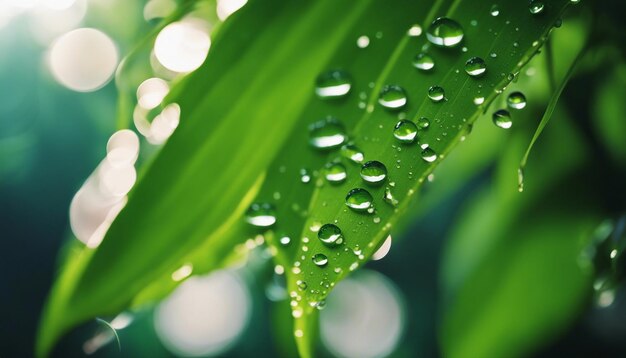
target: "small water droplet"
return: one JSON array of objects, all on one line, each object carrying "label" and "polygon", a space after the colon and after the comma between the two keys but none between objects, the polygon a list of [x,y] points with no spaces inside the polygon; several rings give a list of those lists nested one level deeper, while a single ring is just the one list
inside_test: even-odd
[{"label": "small water droplet", "polygon": [[481,96],[478,96],[474,98],[473,101],[475,105],[480,105],[484,103],[485,99],[485,98]]},{"label": "small water droplet", "polygon": [[416,122],[416,123],[419,128],[424,129],[428,128],[430,125],[430,121],[428,118],[424,117],[420,117]]},{"label": "small water droplet", "polygon": [[428,71],[434,68],[435,63],[434,62],[433,58],[429,55],[425,53],[418,53],[414,58],[412,63],[414,67],[420,70],[424,71]]},{"label": "small water droplet", "polygon": [[490,53],[490,55],[491,58],[496,58],[497,56],[498,55],[494,52]]},{"label": "small water droplet", "polygon": [[506,129],[510,128],[512,126],[512,122],[510,114],[507,110],[503,109],[502,109],[495,111],[492,116],[493,123],[497,126],[501,128]]},{"label": "small water droplet", "polygon": [[361,169],[360,175],[365,181],[372,184],[376,184],[380,183],[385,180],[387,174],[387,170],[384,164],[378,161],[369,161],[364,163]]},{"label": "small water droplet", "polygon": [[357,147],[353,144],[349,143],[342,146],[340,151],[342,156],[350,160],[355,163],[360,164],[364,161],[364,153]]},{"label": "small water droplet", "polygon": [[331,183],[336,184],[343,182],[347,177],[347,172],[345,166],[339,162],[331,162],[326,164],[325,169],[325,177],[327,181]]},{"label": "small water droplet", "polygon": [[428,91],[428,97],[434,102],[439,102],[445,99],[445,92],[443,88],[439,86],[431,86]]},{"label": "small water droplet", "polygon": [[387,203],[394,207],[398,205],[399,201],[395,198],[391,191],[391,187],[387,186],[384,193],[383,200]]},{"label": "small water droplet", "polygon": [[486,66],[485,62],[482,58],[478,57],[470,57],[472,58],[468,59],[466,63],[464,68],[467,74],[473,77],[476,77],[482,75],[486,70]]},{"label": "small water droplet", "polygon": [[531,0],[529,4],[529,10],[531,14],[539,14],[542,12],[543,12],[545,5],[543,1],[541,0]]},{"label": "small water droplet", "polygon": [[302,291],[306,290],[308,286],[306,282],[301,280],[298,280],[296,283],[298,287],[298,289]]},{"label": "small water droplet", "polygon": [[274,206],[268,203],[253,203],[246,212],[245,218],[248,223],[254,226],[259,227],[268,227],[272,225],[276,222],[276,216]]},{"label": "small water droplet", "polygon": [[368,36],[363,35],[363,36],[358,37],[357,42],[357,47],[362,48],[366,48],[369,46],[370,42],[370,40]]},{"label": "small water droplet", "polygon": [[418,129],[416,124],[409,120],[401,120],[395,125],[393,133],[394,137],[400,141],[404,143],[410,143],[414,142],[417,136]]},{"label": "small water droplet", "polygon": [[432,23],[429,27],[426,34],[429,41],[437,46],[444,47],[452,47],[457,45],[462,41],[464,34],[462,27],[454,20],[444,17],[440,17],[435,20]]},{"label": "small water droplet", "polygon": [[289,236],[285,235],[284,235],[279,238],[280,245],[286,246],[290,244],[291,242],[291,238]]},{"label": "small water droplet", "polygon": [[368,210],[373,204],[373,198],[371,194],[365,189],[361,188],[354,188],[349,191],[345,199],[345,204],[354,211],[361,212]]},{"label": "small water droplet", "polygon": [[335,98],[342,97],[348,94],[351,88],[352,82],[350,75],[346,72],[341,70],[331,70],[323,73],[318,76],[315,83],[315,93],[321,98]]},{"label": "small water droplet", "polygon": [[507,98],[507,103],[510,108],[515,109],[523,109],[526,105],[527,104],[525,95],[523,93],[519,92],[511,92]]},{"label": "small water droplet", "polygon": [[394,110],[399,109],[405,106],[407,102],[407,97],[405,92],[403,88],[399,86],[395,85],[385,85],[380,92],[378,102],[385,108]]},{"label": "small water droplet", "polygon": [[309,128],[309,134],[310,138],[309,141],[312,146],[319,149],[325,149],[334,148],[344,143],[347,138],[343,124],[337,119],[333,117],[328,117],[312,124]]},{"label": "small water droplet", "polygon": [[333,224],[325,224],[318,230],[318,238],[321,242],[327,246],[332,247],[340,246],[343,242],[343,236],[340,228]]},{"label": "small water droplet", "polygon": [[308,170],[304,168],[301,168],[299,174],[300,172],[300,178],[302,183],[309,183],[311,180],[311,175],[310,175]]},{"label": "small water droplet", "polygon": [[433,162],[437,159],[437,155],[435,151],[429,147],[427,147],[422,150],[421,155],[422,159],[426,161],[427,162]]},{"label": "small water droplet", "polygon": [[411,37],[417,37],[421,35],[423,30],[422,31],[422,27],[418,24],[414,24],[408,31],[408,35]]},{"label": "small water droplet", "polygon": [[490,12],[490,14],[495,17],[496,16],[498,16],[500,14],[499,7],[495,4],[491,7]]},{"label": "small water droplet", "polygon": [[327,256],[321,253],[319,253],[312,256],[312,260],[316,266],[323,267],[327,265],[328,261],[328,260]]},{"label": "small water droplet", "polygon": [[519,192],[523,192],[524,190],[524,171],[521,167],[519,168],[518,169],[518,190]]}]

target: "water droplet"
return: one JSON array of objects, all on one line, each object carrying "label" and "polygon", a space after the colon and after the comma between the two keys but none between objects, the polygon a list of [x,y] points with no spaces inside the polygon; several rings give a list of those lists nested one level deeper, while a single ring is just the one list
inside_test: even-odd
[{"label": "water droplet", "polygon": [[387,174],[387,170],[384,164],[378,161],[368,161],[362,166],[360,174],[363,179],[364,180],[369,183],[376,184],[380,183],[385,179]]},{"label": "water droplet", "polygon": [[486,70],[486,66],[485,62],[482,58],[478,57],[470,57],[472,58],[468,59],[464,67],[467,74],[473,77],[479,76],[483,74]]},{"label": "water droplet", "polygon": [[422,150],[421,155],[422,159],[426,161],[427,162],[433,162],[437,159],[437,155],[435,151],[429,147],[427,147]]},{"label": "water droplet", "polygon": [[523,192],[524,190],[524,171],[522,167],[518,168],[518,190],[519,192]]},{"label": "water droplet", "polygon": [[357,40],[357,47],[362,48],[366,48],[369,46],[370,42],[370,40],[368,36],[362,35],[364,36],[360,36]]},{"label": "water droplet", "polygon": [[390,187],[386,187],[385,190],[383,198],[384,201],[394,207],[398,205],[399,202],[393,195]]},{"label": "water droplet", "polygon": [[417,136],[418,129],[416,124],[409,120],[401,120],[395,125],[393,133],[394,137],[400,141],[404,143],[410,143],[414,142]]},{"label": "water droplet", "polygon": [[462,41],[464,34],[462,27],[454,20],[444,17],[438,17],[430,26],[426,34],[429,41],[435,45],[442,47],[454,47]]},{"label": "water droplet", "polygon": [[340,121],[333,117],[328,117],[314,123],[309,127],[310,144],[316,148],[321,149],[334,148],[344,143],[346,139],[345,127],[343,125]]},{"label": "water droplet", "polygon": [[318,239],[327,246],[332,247],[340,246],[343,242],[343,236],[340,228],[333,224],[325,224],[318,230]]},{"label": "water droplet", "polygon": [[439,86],[431,86],[428,91],[428,97],[434,102],[439,102],[445,99],[445,92],[443,88]]},{"label": "water droplet", "polygon": [[422,28],[420,25],[416,24],[414,24],[408,31],[408,35],[412,37],[417,37],[421,35],[422,33]]},{"label": "water droplet", "polygon": [[318,76],[315,83],[315,93],[321,98],[335,98],[342,97],[349,93],[351,86],[351,77],[347,72],[340,70],[331,70]]},{"label": "water droplet", "polygon": [[433,58],[429,55],[425,53],[418,53],[414,58],[412,63],[414,67],[420,70],[427,71],[433,69],[435,64]]},{"label": "water droplet", "polygon": [[510,128],[512,126],[512,122],[510,114],[507,110],[504,109],[500,109],[493,113],[492,117],[493,123],[497,126],[501,128],[506,129]]},{"label": "water droplet", "polygon": [[272,204],[266,203],[253,203],[249,208],[246,213],[245,220],[250,224],[254,226],[261,227],[268,227],[272,225],[276,222],[275,210]]},{"label": "water droplet", "polygon": [[495,17],[496,15],[497,17],[500,13],[499,8],[498,6],[494,4],[491,8],[490,10],[490,14]]},{"label": "water droplet", "polygon": [[313,254],[312,260],[316,266],[323,267],[327,265],[328,261],[328,259],[326,255],[319,253],[314,255]]},{"label": "water droplet", "polygon": [[399,86],[395,85],[385,85],[380,92],[378,102],[384,107],[390,109],[399,109],[405,106],[407,102],[407,97],[405,92],[403,88]]},{"label": "water droplet", "polygon": [[419,128],[424,129],[428,128],[430,125],[430,121],[428,118],[424,117],[419,117],[416,123]]},{"label": "water droplet", "polygon": [[325,177],[328,182],[333,183],[341,183],[347,178],[347,174],[345,166],[339,162],[332,162],[326,164],[325,169]]},{"label": "water droplet", "polygon": [[545,5],[543,1],[539,0],[531,0],[529,4],[529,10],[531,14],[538,14],[542,12],[543,12]]},{"label": "water droplet", "polygon": [[286,235],[282,235],[279,239],[280,244],[284,246],[286,246],[290,244],[291,243],[291,239],[290,237]]},{"label": "water droplet", "polygon": [[298,280],[296,283],[298,287],[298,289],[302,291],[306,290],[308,286],[306,282],[301,280]]},{"label": "water droplet", "polygon": [[309,183],[311,180],[311,176],[308,171],[307,169],[303,168],[300,171],[300,178],[302,183]]},{"label": "water droplet", "polygon": [[484,103],[485,99],[483,96],[478,96],[474,98],[473,101],[475,105],[480,105]]},{"label": "water droplet", "polygon": [[507,99],[507,103],[510,108],[515,109],[523,109],[526,105],[526,98],[524,94],[520,92],[511,92]]},{"label": "water droplet", "polygon": [[360,212],[366,211],[368,209],[373,206],[373,198],[371,194],[365,189],[359,188],[354,188],[349,191],[345,199],[345,204],[353,210]]},{"label": "water droplet", "polygon": [[349,143],[344,145],[341,148],[341,155],[355,163],[359,164],[363,162],[364,160],[364,153],[357,147],[353,144]]}]

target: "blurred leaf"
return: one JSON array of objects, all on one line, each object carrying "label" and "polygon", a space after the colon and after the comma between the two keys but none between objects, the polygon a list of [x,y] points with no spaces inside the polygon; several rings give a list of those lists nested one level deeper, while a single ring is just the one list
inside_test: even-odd
[{"label": "blurred leaf", "polygon": [[626,66],[622,64],[616,67],[606,79],[595,95],[594,108],[594,114],[595,120],[591,122],[602,139],[604,144],[615,161],[626,167],[626,140],[624,140],[624,133],[626,133],[626,122],[624,119],[624,113],[626,113],[626,103],[623,98],[626,98]]},{"label": "blurred leaf", "polygon": [[[296,332],[302,333],[303,338],[298,339],[301,356],[312,356],[306,325],[316,314],[315,306],[322,302],[334,284],[367,261],[392,229],[409,204],[411,197],[440,160],[445,157],[460,137],[467,135],[468,128],[497,95],[514,78],[506,74],[516,74],[537,50],[545,36],[568,3],[564,1],[551,2],[541,16],[533,16],[528,10],[528,4],[519,2],[501,2],[496,4],[500,10],[500,16],[492,16],[489,11],[494,4],[465,1],[445,2],[424,2],[416,5],[421,12],[417,22],[426,25],[438,16],[444,15],[458,21],[464,30],[464,43],[456,48],[435,48],[428,45],[424,36],[402,38],[388,58],[385,67],[373,69],[366,74],[350,71],[356,82],[375,78],[372,91],[352,133],[353,142],[365,153],[365,161],[377,160],[385,164],[388,173],[386,182],[379,186],[366,185],[359,175],[359,167],[346,161],[349,171],[347,180],[342,185],[320,185],[313,194],[302,236],[307,239],[300,243],[299,252],[287,270],[289,291],[294,296],[294,317],[303,317],[296,320]],[[436,159],[433,163],[422,159],[426,154],[418,144],[400,144],[392,135],[393,128],[403,114],[414,122],[421,117],[430,118],[430,126],[418,134],[420,145],[428,144]],[[402,86],[408,95],[408,105],[400,112],[392,112],[377,104],[379,91],[387,84]],[[347,192],[354,188],[365,188],[372,194],[376,212],[372,214],[351,212],[344,203]],[[327,248],[317,237],[317,229],[324,224],[337,225],[343,233],[345,244],[338,248]],[[432,72],[420,73],[411,67],[411,61],[420,48],[434,57],[435,66]],[[481,78],[470,78],[464,71],[465,62],[472,56],[479,56],[487,62],[487,70]],[[446,101],[435,103],[425,96],[432,85],[441,86],[445,91]],[[382,200],[386,190],[391,192],[400,204],[396,207]],[[320,254],[327,258],[327,264],[317,265],[311,258]],[[474,102],[476,96],[485,96],[485,103],[479,107]],[[467,54],[461,50],[467,46]]]}]

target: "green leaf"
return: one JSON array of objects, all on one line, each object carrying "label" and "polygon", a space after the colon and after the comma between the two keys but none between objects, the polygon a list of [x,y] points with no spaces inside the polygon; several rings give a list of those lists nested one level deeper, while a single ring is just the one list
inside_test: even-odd
[{"label": "green leaf", "polygon": [[594,108],[594,113],[597,120],[592,121],[598,134],[602,137],[602,142],[616,162],[621,164],[623,168],[626,164],[626,141],[624,141],[623,134],[626,133],[626,122],[621,114],[625,113],[626,109],[626,104],[623,99],[626,97],[626,66],[620,65],[613,70],[611,74],[607,77],[605,83],[598,91],[595,95]]},{"label": "green leaf", "polygon": [[[369,186],[359,177],[359,167],[347,162],[349,169],[348,179],[342,185],[322,185],[314,191],[301,238],[306,238],[299,246],[298,253],[287,270],[289,291],[294,297],[294,311],[296,331],[303,330],[316,315],[315,306],[325,298],[334,284],[365,263],[391,231],[410,202],[411,198],[434,167],[442,160],[461,137],[468,134],[468,128],[511,79],[507,74],[516,74],[533,55],[568,3],[564,1],[553,1],[539,17],[531,15],[525,2],[499,2],[500,16],[491,16],[489,11],[493,3],[478,3],[471,1],[433,2],[423,1],[415,6],[422,11],[415,21],[426,26],[437,16],[446,16],[459,22],[465,33],[463,44],[455,48],[436,48],[431,45],[425,50],[434,58],[435,66],[433,72],[421,73],[411,66],[412,59],[427,43],[425,36],[400,38],[393,52],[389,53],[384,67],[373,69],[366,74],[350,71],[356,82],[374,80],[373,90],[369,93],[367,104],[351,134],[355,144],[364,151],[366,160],[377,160],[385,164],[388,172],[386,182],[379,186]],[[389,111],[377,104],[379,91],[387,84],[402,86],[408,95],[408,104],[402,111],[408,119],[415,121],[422,116],[430,119],[430,127],[418,133],[420,144],[427,144],[437,155],[433,163],[422,159],[422,148],[416,144],[408,145],[400,144],[391,134],[399,118],[398,113]],[[372,214],[352,212],[344,203],[347,192],[354,188],[365,188],[373,195],[376,212]],[[343,234],[346,245],[336,248],[328,248],[318,240],[316,231],[322,225],[331,223],[338,226]],[[464,72],[465,61],[474,56],[480,56],[487,64],[487,70],[481,78],[472,78]],[[435,85],[444,88],[446,100],[435,104],[427,96],[428,88]],[[298,342],[301,356],[311,356],[312,350],[305,329]],[[383,200],[384,191],[388,189],[399,202],[396,208]],[[326,255],[328,263],[322,267],[315,264],[312,258],[318,254]],[[473,103],[476,96],[485,96],[485,103],[479,107]],[[299,290],[299,281],[306,282],[307,290]],[[461,50],[467,46],[467,53]]]},{"label": "green leaf", "polygon": [[296,1],[252,1],[224,24],[204,65],[172,92],[171,98],[182,106],[181,124],[159,155],[144,174],[129,198],[129,202],[112,225],[100,247],[95,250],[82,250],[70,258],[53,289],[40,328],[37,352],[40,356],[48,353],[57,339],[71,327],[92,317],[113,314],[126,308],[145,287],[178,268],[193,250],[204,245],[209,246],[234,247],[238,242],[225,235],[239,219],[256,194],[255,186],[300,117],[311,94],[310,85],[321,71],[329,58],[343,42],[346,32],[366,7],[368,2],[353,3],[348,1],[303,3]]}]

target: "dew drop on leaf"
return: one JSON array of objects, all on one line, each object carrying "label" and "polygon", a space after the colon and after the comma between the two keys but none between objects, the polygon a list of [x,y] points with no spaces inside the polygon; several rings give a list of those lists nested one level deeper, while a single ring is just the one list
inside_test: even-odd
[{"label": "dew drop on leaf", "polygon": [[418,129],[416,124],[409,120],[400,120],[395,126],[393,132],[394,137],[401,142],[406,143],[411,143],[415,141],[417,134]]},{"label": "dew drop on leaf", "polygon": [[358,38],[356,44],[357,42],[357,47],[362,48],[366,48],[369,46],[370,42],[370,40],[368,36],[363,35]]},{"label": "dew drop on leaf", "polygon": [[399,109],[405,106],[407,102],[407,97],[405,92],[403,88],[399,86],[395,85],[385,85],[380,92],[378,102],[385,108],[394,110]]},{"label": "dew drop on leaf", "polygon": [[360,212],[367,211],[373,204],[373,198],[371,194],[365,189],[361,188],[354,188],[349,191],[345,199],[345,204],[351,209],[355,211]]},{"label": "dew drop on leaf", "polygon": [[301,280],[298,280],[296,283],[298,287],[298,289],[302,291],[306,290],[308,286],[306,282]]},{"label": "dew drop on leaf", "polygon": [[424,71],[428,71],[434,68],[435,64],[433,58],[429,55],[425,53],[418,53],[414,58],[412,62],[413,66],[418,69]]},{"label": "dew drop on leaf", "polygon": [[490,14],[495,17],[496,15],[497,17],[500,13],[498,5],[493,4],[490,10]]},{"label": "dew drop on leaf", "polygon": [[326,255],[319,253],[314,255],[313,254],[312,260],[314,264],[320,267],[323,267],[327,265],[328,261],[328,259]]},{"label": "dew drop on leaf", "polygon": [[427,146],[422,150],[421,155],[422,159],[427,162],[433,162],[437,159],[437,155],[435,151],[429,147]]},{"label": "dew drop on leaf", "polygon": [[310,175],[308,170],[304,168],[300,170],[300,179],[302,183],[309,183],[311,180],[311,175]]},{"label": "dew drop on leaf", "polygon": [[526,98],[524,94],[520,92],[511,92],[507,98],[507,103],[509,107],[509,108],[516,109],[523,109],[526,105]]},{"label": "dew drop on leaf", "polygon": [[318,239],[325,245],[329,247],[335,247],[341,245],[343,242],[343,236],[340,228],[333,224],[325,224],[318,230]]},{"label": "dew drop on leaf", "polygon": [[360,175],[365,181],[372,184],[376,184],[380,183],[385,180],[387,174],[387,170],[384,164],[378,161],[369,161],[364,163],[361,169]]},{"label": "dew drop on leaf", "polygon": [[478,57],[470,57],[472,58],[468,59],[466,63],[464,68],[466,73],[471,76],[474,77],[482,75],[486,70],[486,66],[485,62],[482,58]]},{"label": "dew drop on leaf", "polygon": [[428,128],[430,125],[430,121],[428,118],[424,117],[420,117],[416,122],[416,123],[419,128],[424,129]]},{"label": "dew drop on leaf", "polygon": [[347,177],[347,172],[345,166],[339,162],[331,162],[326,164],[325,169],[325,177],[328,182],[337,184],[343,182]]},{"label": "dew drop on leaf", "polygon": [[348,94],[351,88],[351,77],[347,72],[340,70],[333,70],[320,74],[317,78],[315,84],[315,93],[321,98],[335,98],[342,97]]},{"label": "dew drop on leaf", "polygon": [[453,47],[457,45],[462,41],[464,34],[462,27],[454,20],[444,17],[440,17],[435,20],[432,23],[429,27],[426,34],[428,41],[437,46],[442,47]]},{"label": "dew drop on leaf", "polygon": [[414,24],[408,31],[408,35],[411,37],[417,37],[421,35],[422,33],[422,27],[418,24]]},{"label": "dew drop on leaf", "polygon": [[539,14],[542,12],[543,12],[545,5],[543,1],[541,0],[531,0],[529,4],[529,10],[531,14]]},{"label": "dew drop on leaf", "polygon": [[340,152],[343,157],[355,163],[360,164],[364,161],[364,154],[362,150],[361,150],[353,144],[349,143],[342,146]]},{"label": "dew drop on leaf", "polygon": [[319,149],[325,149],[334,148],[344,143],[347,137],[345,132],[345,128],[339,120],[333,117],[328,117],[312,124],[309,128],[309,134],[310,138],[309,141],[312,146]]},{"label": "dew drop on leaf", "polygon": [[279,243],[284,246],[286,246],[290,244],[291,243],[291,239],[290,237],[286,235],[282,235],[279,239]]},{"label": "dew drop on leaf", "polygon": [[431,86],[428,91],[428,97],[434,102],[439,102],[445,99],[445,92],[443,88],[439,86]]},{"label": "dew drop on leaf", "polygon": [[512,122],[510,114],[507,110],[503,109],[502,109],[495,111],[492,116],[493,123],[497,126],[501,128],[506,129],[510,128],[512,126]]},{"label": "dew drop on leaf", "polygon": [[276,222],[276,216],[275,209],[272,204],[266,203],[253,203],[246,212],[245,219],[248,223],[254,226],[259,227],[268,227],[272,225]]},{"label": "dew drop on leaf", "polygon": [[398,201],[394,196],[389,186],[387,186],[384,193],[383,200],[387,203],[394,207],[398,205],[399,202]]}]

